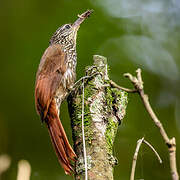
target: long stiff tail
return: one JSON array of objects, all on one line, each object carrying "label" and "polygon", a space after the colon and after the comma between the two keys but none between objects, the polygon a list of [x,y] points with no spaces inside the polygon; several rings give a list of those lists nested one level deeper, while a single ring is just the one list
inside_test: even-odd
[{"label": "long stiff tail", "polygon": [[46,122],[51,139],[53,145],[59,161],[61,165],[64,169],[65,173],[71,175],[72,172],[74,171],[72,167],[71,160],[74,161],[76,160],[76,155],[73,150],[68,140],[65,132],[61,122],[58,115],[55,103],[52,101],[49,107],[49,110],[46,118]]}]

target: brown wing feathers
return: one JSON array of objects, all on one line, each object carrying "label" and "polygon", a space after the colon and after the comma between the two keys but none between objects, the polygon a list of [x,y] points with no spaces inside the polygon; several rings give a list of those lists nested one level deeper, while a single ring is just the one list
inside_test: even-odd
[{"label": "brown wing feathers", "polygon": [[76,155],[75,154],[69,143],[65,132],[58,115],[57,106],[54,99],[55,92],[56,92],[60,85],[61,79],[65,71],[65,66],[63,66],[65,60],[65,56],[62,52],[60,46],[56,45],[51,45],[53,46],[49,46],[42,57],[37,74],[36,78],[35,97],[36,108],[41,117],[42,121],[46,122],[51,139],[59,161],[62,166],[67,174],[71,174],[73,170],[70,160],[75,160]]}]

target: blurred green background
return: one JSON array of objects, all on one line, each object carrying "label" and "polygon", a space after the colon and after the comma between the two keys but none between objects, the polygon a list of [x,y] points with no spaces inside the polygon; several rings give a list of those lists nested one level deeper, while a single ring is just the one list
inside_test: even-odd
[{"label": "blurred green background", "polygon": [[[28,160],[32,169],[31,180],[46,180],[50,179],[57,180],[62,179],[69,180],[73,178],[65,175],[62,169],[59,165],[51,144],[49,136],[45,125],[41,123],[40,119],[36,113],[34,105],[34,87],[36,71],[41,57],[44,51],[48,46],[48,42],[51,36],[60,25],[67,23],[72,22],[77,18],[77,14],[81,13],[87,9],[94,9],[94,13],[87,21],[82,24],[78,33],[77,46],[78,59],[77,72],[77,79],[84,75],[84,67],[92,64],[92,55],[97,54],[106,56],[111,70],[111,78],[120,85],[127,87],[132,87],[131,83],[121,75],[126,72],[134,73],[138,67],[142,68],[145,85],[145,90],[149,95],[151,103],[155,111],[162,122],[170,137],[175,136],[177,141],[177,161],[178,169],[180,169],[180,75],[180,0],[174,0],[73,0],[54,0],[50,1],[44,0],[5,0],[0,2],[0,35],[1,39],[0,48],[0,75],[1,79],[0,92],[1,97],[0,108],[0,154],[7,154],[11,157],[12,161],[10,168],[2,176],[2,180],[12,180],[16,179],[17,173],[17,164],[19,160],[24,159]],[[136,179],[143,179],[150,180],[154,179],[165,180],[171,179],[170,174],[168,154],[167,149],[161,137],[159,132],[144,109],[139,97],[135,94],[130,94],[127,114],[122,124],[119,128],[114,148],[114,154],[118,158],[119,162],[114,171],[115,180],[122,179],[129,179],[133,154],[136,146],[136,141],[143,136],[156,148],[163,160],[163,164],[159,164],[155,156],[148,147],[142,146],[138,159],[136,173]],[[70,120],[67,109],[67,104],[63,103],[61,110],[61,118],[69,138],[71,136]]]}]

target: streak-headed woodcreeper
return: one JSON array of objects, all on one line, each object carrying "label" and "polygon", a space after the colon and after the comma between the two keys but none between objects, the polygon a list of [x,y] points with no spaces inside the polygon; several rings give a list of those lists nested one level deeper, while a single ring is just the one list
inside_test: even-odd
[{"label": "streak-headed woodcreeper", "polygon": [[76,40],[77,32],[79,28],[81,23],[93,12],[88,10],[82,14],[78,16],[79,18],[72,24],[66,24],[57,29],[57,31],[53,35],[50,40],[50,45],[45,51],[41,59],[38,70],[36,75],[35,92],[35,102],[37,111],[41,118],[42,122],[45,122],[47,126],[55,152],[56,152],[58,159],[66,174],[70,174],[73,172],[73,168],[71,162],[76,160],[76,155],[68,141],[67,137],[59,117],[59,109],[61,104],[67,96],[69,91],[73,86],[75,81],[76,75],[76,64],[77,60],[76,47]]}]

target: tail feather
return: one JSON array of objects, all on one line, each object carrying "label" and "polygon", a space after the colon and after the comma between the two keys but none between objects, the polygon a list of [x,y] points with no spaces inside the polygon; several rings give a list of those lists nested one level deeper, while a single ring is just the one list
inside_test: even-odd
[{"label": "tail feather", "polygon": [[63,144],[65,149],[69,155],[69,158],[73,161],[77,160],[76,159],[76,154],[75,154],[73,149],[72,149],[71,145],[70,145],[65,132],[61,122],[59,118],[58,117],[59,121],[58,122],[57,120],[58,124],[59,131],[63,134],[59,135],[60,139],[61,137],[64,143]]},{"label": "tail feather", "polygon": [[70,173],[74,171],[73,170],[70,163],[64,148],[64,144],[63,146],[62,141],[59,141],[58,138],[53,131],[54,131],[53,129],[49,127],[50,128],[48,128],[51,139],[53,145],[59,161],[64,170],[66,174],[72,174]]},{"label": "tail feather", "polygon": [[53,131],[55,130],[51,127],[49,127],[49,131],[50,135],[51,138],[55,148],[56,148],[58,157],[60,157],[64,163],[68,163],[69,162],[65,151],[65,147],[64,142],[60,139],[59,141],[59,137],[55,134],[57,133]]},{"label": "tail feather", "polygon": [[76,155],[73,150],[71,146],[68,141],[67,137],[61,122],[58,115],[56,108],[53,106],[56,104],[51,103],[49,109],[49,110],[46,121],[48,129],[51,139],[53,145],[59,161],[61,165],[64,169],[66,174],[72,175],[70,174],[73,172],[73,168],[71,163],[70,160],[71,160],[75,161],[76,157]]}]

